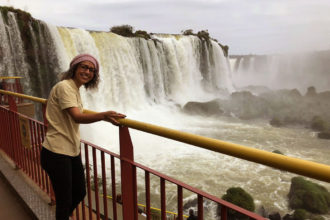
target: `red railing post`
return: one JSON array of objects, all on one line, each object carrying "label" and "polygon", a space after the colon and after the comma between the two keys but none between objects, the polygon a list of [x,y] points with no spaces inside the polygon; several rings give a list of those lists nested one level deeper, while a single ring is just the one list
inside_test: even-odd
[{"label": "red railing post", "polygon": [[[17,131],[15,130],[16,116],[17,118],[16,114],[14,114],[10,113],[9,129],[10,139],[10,152],[12,160],[15,162],[15,168],[17,168],[17,162],[15,152],[15,147]],[[12,96],[8,96],[8,100],[9,110],[15,113],[17,113],[17,106],[13,97]]]},{"label": "red railing post", "polygon": [[136,183],[136,179],[135,170],[132,164],[127,161],[134,162],[134,156],[133,147],[130,136],[129,132],[128,127],[119,127],[120,139],[120,148],[121,170],[121,174],[122,196],[122,200],[123,204],[122,208],[123,212],[123,219],[137,220],[137,206]]}]

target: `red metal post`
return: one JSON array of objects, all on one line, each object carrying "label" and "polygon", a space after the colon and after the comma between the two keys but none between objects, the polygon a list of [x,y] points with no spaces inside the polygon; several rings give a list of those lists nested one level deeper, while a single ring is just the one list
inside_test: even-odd
[{"label": "red metal post", "polygon": [[115,166],[114,157],[115,156],[111,155],[111,174],[112,190],[112,196],[113,212],[113,219],[116,220],[117,220],[117,203],[116,186],[115,170]]},{"label": "red metal post", "polygon": [[145,188],[146,194],[146,210],[147,220],[151,220],[151,216],[150,207],[151,209],[150,200],[150,173],[147,171],[145,171],[145,184],[146,190]]},{"label": "red metal post", "polygon": [[166,194],[165,185],[165,180],[164,178],[160,178],[160,184],[161,200],[161,218],[162,220],[166,220],[166,196],[165,192]]},{"label": "red metal post", "polygon": [[92,148],[93,162],[94,178],[94,188],[95,194],[94,192],[95,197],[96,211],[97,216],[97,220],[101,219],[100,218],[99,200],[99,196],[98,181],[97,164],[96,149],[94,148]]},{"label": "red metal post", "polygon": [[228,208],[227,207],[222,205],[221,208],[221,220],[227,220],[227,212]]},{"label": "red metal post", "polygon": [[123,215],[123,219],[138,220],[135,218],[137,215],[137,204],[135,203],[137,196],[135,192],[136,186],[136,177],[134,180],[134,170],[132,164],[127,161],[134,162],[134,156],[133,147],[129,133],[128,127],[119,127],[120,135],[120,148],[121,170],[121,183],[122,187]]},{"label": "red metal post", "polygon": [[103,182],[102,180],[103,194],[103,206],[104,214],[103,212],[105,219],[108,219],[108,212],[107,195],[107,188],[106,179],[105,162],[105,156],[103,151],[101,151],[101,162],[102,174],[102,178]]},{"label": "red metal post", "polygon": [[203,220],[203,196],[198,194],[198,220]]},{"label": "red metal post", "polygon": [[177,191],[178,189],[177,194],[178,194],[177,196],[178,202],[177,200],[178,208],[178,220],[183,220],[183,193],[182,186],[178,185],[177,188],[178,188]]},{"label": "red metal post", "polygon": [[90,178],[90,174],[89,159],[88,145],[86,144],[84,145],[85,151],[85,162],[86,174],[87,190],[88,199],[89,213],[89,219],[92,219],[92,212],[93,214],[92,207],[91,190]]}]

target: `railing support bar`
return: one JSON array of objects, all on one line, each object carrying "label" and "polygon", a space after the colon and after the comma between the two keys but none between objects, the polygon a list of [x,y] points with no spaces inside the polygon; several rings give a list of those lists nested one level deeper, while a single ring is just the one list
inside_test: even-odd
[{"label": "railing support bar", "polygon": [[125,158],[133,162],[134,160],[134,156],[133,147],[129,132],[128,127],[119,127],[120,137],[120,147],[121,169],[121,179],[122,189],[123,215],[123,219],[132,219],[138,220],[135,218],[137,215],[137,204],[134,202],[137,201],[136,196],[136,179],[132,178],[135,176],[133,166],[128,162],[121,159]]}]

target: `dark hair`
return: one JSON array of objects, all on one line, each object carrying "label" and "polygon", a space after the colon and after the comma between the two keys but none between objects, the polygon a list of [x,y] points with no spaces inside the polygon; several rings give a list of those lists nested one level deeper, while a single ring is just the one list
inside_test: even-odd
[{"label": "dark hair", "polygon": [[[60,79],[61,81],[66,79],[70,79],[74,78],[74,76],[78,67],[80,63],[78,63],[76,64],[69,68],[70,69],[66,71],[61,74],[62,75]],[[88,89],[94,89],[98,87],[99,81],[99,75],[98,73],[94,73],[92,80],[85,84],[84,85],[85,88]]]}]

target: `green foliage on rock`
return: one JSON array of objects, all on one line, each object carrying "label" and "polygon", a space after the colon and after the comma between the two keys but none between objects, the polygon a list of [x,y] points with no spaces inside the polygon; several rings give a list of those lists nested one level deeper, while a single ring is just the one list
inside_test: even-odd
[{"label": "green foliage on rock", "polygon": [[110,28],[110,31],[116,34],[126,37],[134,37],[134,33],[133,32],[134,28],[132,26],[125,24],[127,25],[114,26]]},{"label": "green foliage on rock", "polygon": [[325,131],[327,128],[328,127],[326,123],[322,118],[323,117],[318,116],[314,116],[311,122],[311,125],[310,125],[313,130],[320,131]]},{"label": "green foliage on rock", "polygon": [[188,36],[188,35],[192,35],[196,36],[196,34],[192,32],[194,31],[192,29],[188,29],[183,31],[182,30],[182,34]]},{"label": "green foliage on rock", "polygon": [[293,219],[296,220],[304,220],[308,218],[309,218],[310,215],[309,214],[306,210],[302,209],[298,209],[294,211],[293,215]]},{"label": "green foliage on rock", "polygon": [[269,124],[275,127],[281,127],[283,125],[281,121],[278,117],[275,117],[271,119],[269,123],[271,123]]},{"label": "green foliage on rock", "polygon": [[[225,195],[222,196],[222,199],[241,207],[245,209],[253,212],[255,210],[255,206],[253,197],[240,187],[232,187],[227,190]],[[247,217],[243,215],[232,210],[230,210],[229,209],[228,214],[229,219],[244,219]]]},{"label": "green foliage on rock", "polygon": [[116,34],[126,37],[138,37],[143,38],[147,40],[151,39],[151,35],[147,33],[148,32],[142,30],[138,30],[135,32],[134,33],[134,28],[132,26],[125,24],[127,25],[113,26],[114,27],[110,28],[110,31]]},{"label": "green foliage on rock", "polygon": [[304,209],[312,213],[322,214],[326,214],[329,210],[330,200],[330,193],[322,186],[307,180],[301,177],[294,177],[291,181],[290,191],[288,195],[289,199],[289,204],[290,208],[295,209]]},{"label": "green foliage on rock", "polygon": [[140,30],[139,30],[135,32],[134,35],[136,37],[140,37],[145,39],[146,40],[152,39],[151,38],[150,33],[149,35],[146,31]]},{"label": "green foliage on rock", "polygon": [[203,31],[199,31],[197,34],[197,35],[201,40],[210,41],[210,36],[208,32],[208,30],[201,30]]}]

